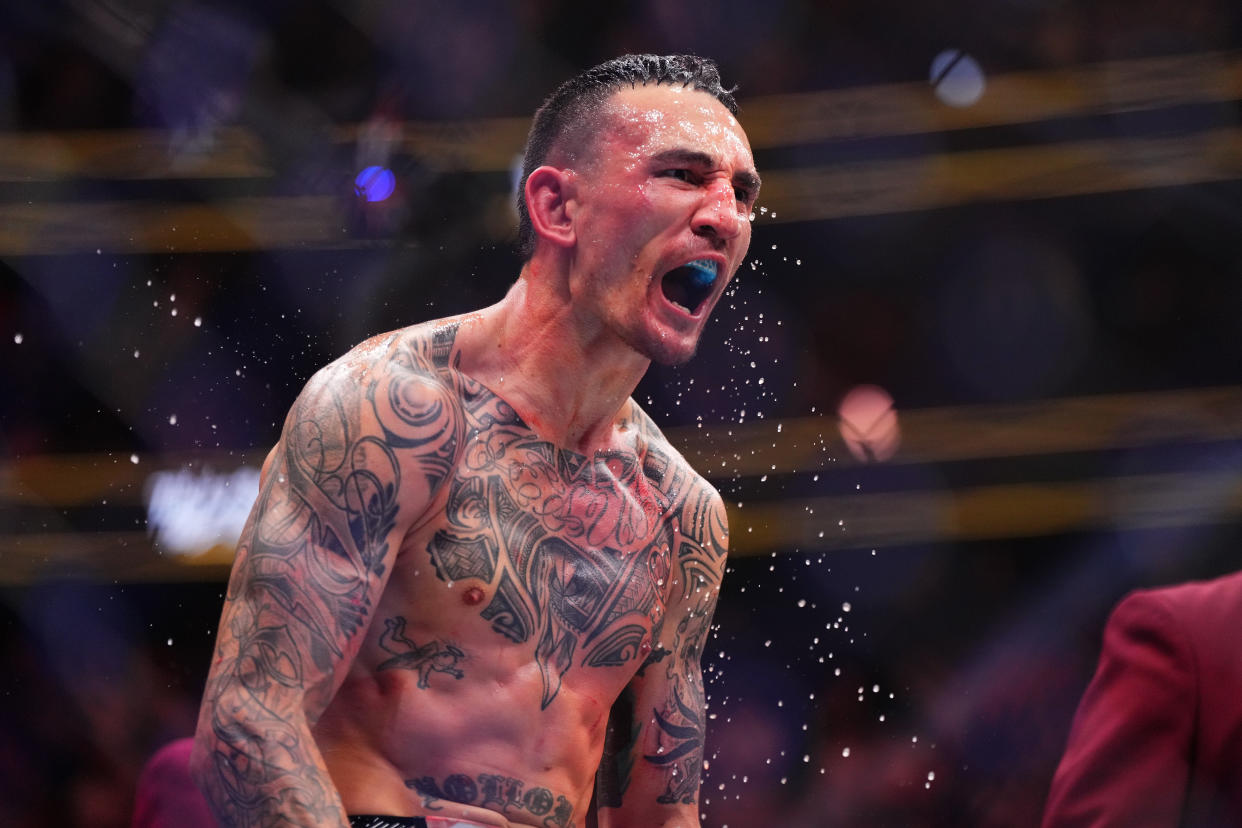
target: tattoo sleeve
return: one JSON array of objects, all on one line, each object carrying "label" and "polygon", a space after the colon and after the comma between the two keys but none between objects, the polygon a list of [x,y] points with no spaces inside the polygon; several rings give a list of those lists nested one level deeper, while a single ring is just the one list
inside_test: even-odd
[{"label": "tattoo sleeve", "polygon": [[344,361],[319,373],[307,386],[289,414],[282,437],[265,466],[261,491],[240,543],[224,605],[217,644],[200,714],[194,764],[196,776],[221,824],[228,826],[345,826],[345,814],[309,730],[341,683],[370,623],[372,607],[384,585],[404,530],[431,498],[456,436],[451,414],[430,378],[415,371],[416,360],[385,350],[391,343],[382,343],[379,367],[362,370]]},{"label": "tattoo sleeve", "polygon": [[723,573],[727,544],[727,530],[723,505],[715,492],[702,483],[680,510],[680,525],[673,527],[675,578],[659,644],[613,710],[597,781],[597,800],[601,808],[601,826],[658,824],[669,808],[681,813],[686,825],[698,825],[697,809],[704,752],[706,698],[700,664]]}]

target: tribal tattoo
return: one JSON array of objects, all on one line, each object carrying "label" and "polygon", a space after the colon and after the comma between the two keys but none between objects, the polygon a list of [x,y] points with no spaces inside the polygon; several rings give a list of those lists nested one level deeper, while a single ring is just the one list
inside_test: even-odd
[{"label": "tribal tattoo", "polygon": [[[718,495],[665,444],[655,427],[636,407],[628,426],[632,440],[627,448],[586,457],[541,440],[505,401],[455,368],[455,325],[367,342],[313,378],[291,411],[238,551],[204,703],[212,765],[204,786],[223,825],[330,824],[341,808],[308,728],[324,707],[360,644],[405,532],[437,496],[444,496],[444,514],[426,549],[438,578],[448,583],[475,580],[492,597],[478,610],[496,634],[516,643],[531,643],[541,677],[543,709],[555,702],[570,667],[665,669],[660,699],[633,713],[633,721],[653,720],[650,734],[635,725],[612,744],[629,754],[604,758],[629,777],[638,759],[668,779],[660,801],[690,802],[697,792],[703,740],[703,690],[698,661],[723,563],[728,536]],[[437,782],[424,778],[407,783],[429,800],[502,804],[549,826],[572,825],[568,799],[505,777],[453,777]],[[408,639],[404,615],[386,618],[378,645],[391,655],[377,669],[417,671],[419,687],[468,676],[469,657],[453,642]],[[674,607],[679,620],[670,649],[661,646],[664,618]]]},{"label": "tribal tattoo", "polygon": [[[652,423],[639,410],[631,424],[634,451],[599,452],[591,459],[542,441],[504,401],[482,386],[461,381],[465,424],[464,451],[451,479],[444,524],[427,547],[438,577],[446,582],[477,581],[489,585],[492,598],[480,611],[495,632],[516,643],[535,642],[534,656],[543,682],[542,707],[552,704],[570,667],[619,667],[644,658],[639,672],[662,661],[667,695],[655,708],[633,712],[626,723],[614,712],[603,759],[608,771],[601,775],[600,797],[619,804],[638,757],[666,779],[659,803],[693,803],[699,792],[705,728],[700,656],[714,606],[727,540],[725,513],[715,492],[668,449]],[[681,608],[670,651],[660,646],[660,632],[671,599]],[[639,720],[654,720],[648,752],[641,752]]]},{"label": "tribal tattoo", "polygon": [[637,451],[600,452],[593,459],[558,448],[536,436],[504,402],[480,386],[465,410],[468,428],[465,452],[452,480],[446,512],[447,526],[435,534],[428,548],[438,576],[449,583],[473,578],[493,586],[492,598],[481,614],[496,632],[517,643],[533,641],[543,683],[542,705],[545,709],[557,697],[563,676],[574,663],[586,667],[618,667],[639,656],[649,631],[664,614],[675,534],[668,518],[691,477],[667,452],[648,442],[642,428],[636,429]]},{"label": "tribal tattoo", "polygon": [[710,624],[710,598],[704,598],[697,609],[693,611],[677,626],[674,647],[682,670],[676,673],[671,665],[666,675],[672,692],[663,710],[654,710],[657,749],[643,756],[645,760],[665,771],[666,789],[657,799],[660,803],[693,803],[697,797],[700,785],[705,733],[705,694],[700,667],[701,647]]},{"label": "tribal tattoo", "polygon": [[[449,473],[459,434],[443,385],[426,369],[440,341],[429,339],[425,354],[394,346],[392,337],[368,343],[312,378],[290,412],[282,439],[269,461],[261,491],[242,538],[226,598],[216,654],[203,701],[211,735],[203,735],[212,761],[203,782],[218,818],[229,827],[334,823],[340,820],[341,806],[313,743],[308,724],[328,703],[336,678],[353,655],[401,538],[396,526],[400,502],[429,497]],[[447,667],[438,651],[429,657],[439,668]]]},{"label": "tribal tattoo", "polygon": [[[662,670],[666,697],[644,716],[635,707],[634,695],[628,687],[612,708],[597,780],[596,798],[600,807],[622,808],[639,756],[650,767],[662,773],[664,789],[655,799],[665,805],[694,804],[699,793],[704,748],[706,699],[702,680],[701,657],[716,602],[719,575],[712,569],[722,564],[728,535],[721,507],[706,496],[688,513],[703,515],[698,531],[678,538],[678,567],[683,577],[672,601],[688,609],[674,629],[671,649],[656,647],[638,670],[637,677]],[[643,720],[649,720],[653,726],[644,731]]]}]

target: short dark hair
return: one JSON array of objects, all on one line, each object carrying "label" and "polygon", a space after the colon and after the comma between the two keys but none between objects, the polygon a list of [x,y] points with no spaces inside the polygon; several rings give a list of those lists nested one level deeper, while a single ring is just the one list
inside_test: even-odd
[{"label": "short dark hair", "polygon": [[689,55],[669,55],[631,54],[612,59],[587,70],[560,85],[536,111],[524,151],[522,173],[516,196],[519,219],[518,244],[523,260],[530,259],[535,247],[535,235],[525,200],[525,185],[530,173],[546,162],[550,153],[570,130],[591,118],[611,95],[624,86],[634,87],[651,84],[679,85],[708,93],[720,101],[734,116],[739,111],[731,89],[723,89],[717,65],[710,59]]}]

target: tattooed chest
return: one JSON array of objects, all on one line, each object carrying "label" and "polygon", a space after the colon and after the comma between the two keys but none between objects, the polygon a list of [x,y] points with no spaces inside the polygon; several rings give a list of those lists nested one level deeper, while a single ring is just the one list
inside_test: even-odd
[{"label": "tattooed chest", "polygon": [[448,582],[472,581],[487,584],[490,598],[479,610],[496,633],[518,643],[533,642],[544,681],[543,706],[547,707],[559,690],[562,677],[571,667],[600,668],[623,665],[649,650],[648,634],[662,619],[670,563],[670,538],[664,517],[670,506],[661,459],[620,452],[588,458],[562,451],[522,431],[497,428],[475,433],[452,480],[442,523],[427,546],[437,577]]}]

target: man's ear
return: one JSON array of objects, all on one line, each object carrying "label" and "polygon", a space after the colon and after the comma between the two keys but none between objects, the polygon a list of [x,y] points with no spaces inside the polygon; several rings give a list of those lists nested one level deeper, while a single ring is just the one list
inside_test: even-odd
[{"label": "man's ear", "polygon": [[574,221],[576,210],[576,176],[573,171],[545,165],[537,168],[527,177],[524,194],[532,227],[536,235],[557,246],[566,247],[572,246],[576,240]]}]

